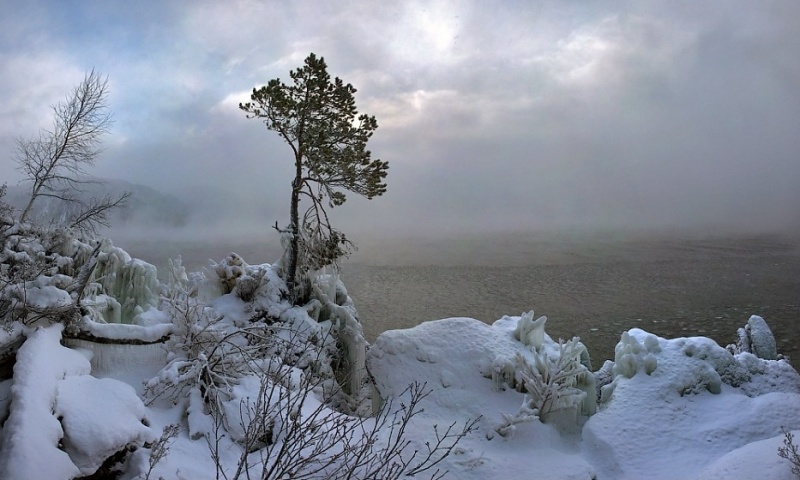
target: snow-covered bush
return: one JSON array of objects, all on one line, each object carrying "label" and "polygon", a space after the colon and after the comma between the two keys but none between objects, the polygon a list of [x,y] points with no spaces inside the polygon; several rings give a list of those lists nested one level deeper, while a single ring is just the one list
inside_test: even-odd
[{"label": "snow-covered bush", "polygon": [[146,385],[145,394],[152,401],[162,396],[174,401],[184,397],[190,388],[201,387],[207,396],[220,387],[224,387],[237,377],[237,373],[243,371],[244,356],[237,354],[226,358],[226,353],[237,346],[235,341],[226,342],[229,332],[219,323],[220,319],[210,308],[198,303],[187,296],[181,299],[169,299],[174,328],[173,333],[165,345],[168,353],[166,366],[161,369],[158,376],[150,380]]},{"label": "snow-covered bush", "polygon": [[[244,378],[234,389],[233,397],[225,403],[225,417],[212,417],[213,433],[207,439],[219,476],[232,480],[253,475],[263,479],[306,478],[353,479],[370,478],[395,479],[431,471],[431,478],[442,478],[446,472],[436,469],[437,465],[455,449],[459,441],[474,429],[474,421],[457,428],[455,422],[442,430],[434,426],[434,440],[427,443],[424,450],[414,449],[406,435],[406,428],[413,417],[420,412],[420,402],[430,393],[423,385],[413,384],[406,390],[404,402],[388,402],[373,416],[348,415],[334,410],[318,396],[319,380],[294,367],[270,363],[262,375]],[[222,453],[235,447],[240,449],[239,461],[228,468],[221,463]],[[238,418],[238,425],[231,421]]]},{"label": "snow-covered bush", "polygon": [[577,337],[567,341],[560,340],[556,343],[546,335],[544,328],[547,317],[543,316],[533,321],[534,314],[532,310],[520,316],[512,336],[528,348],[532,355],[524,355],[519,352],[510,360],[501,356],[496,358],[493,364],[493,380],[497,387],[504,383],[523,392],[525,396],[518,411],[514,415],[503,414],[503,422],[495,429],[501,436],[510,436],[513,432],[516,424],[538,419],[558,423],[566,429],[575,427],[579,415],[593,415],[596,409],[596,394],[595,379],[590,370],[590,361],[585,347]]},{"label": "snow-covered bush", "polygon": [[[363,361],[366,345],[349,298],[344,294],[344,305],[334,304],[320,286],[315,286],[311,301],[304,307],[293,307],[284,299],[285,285],[270,265],[252,266],[246,264],[236,255],[230,255],[228,260],[216,265],[212,273],[187,279],[178,262],[172,264],[172,288],[164,292],[162,307],[169,312],[175,325],[173,335],[166,345],[169,352],[168,363],[147,385],[146,392],[150,401],[163,397],[174,401],[189,397],[189,432],[195,438],[210,433],[210,423],[204,418],[207,414],[222,415],[226,429],[240,421],[228,419],[222,405],[230,400],[236,386],[247,377],[265,375],[265,365],[277,363],[288,368],[296,368],[315,382],[315,388],[327,404],[343,411],[369,413],[369,389]],[[231,290],[208,303],[204,293],[217,288]],[[324,288],[336,298],[335,289]],[[330,278],[320,279],[323,284]]]},{"label": "snow-covered bush", "polygon": [[583,403],[588,391],[594,392],[593,377],[586,367],[580,363],[581,351],[585,349],[577,337],[566,342],[559,341],[559,353],[554,359],[545,352],[537,352],[534,358],[535,362],[531,365],[522,355],[517,355],[518,367],[517,376],[539,414],[544,415],[557,410],[574,407],[580,405],[586,408],[579,408],[579,413],[592,414],[593,410],[592,402]]},{"label": "snow-covered bush", "polygon": [[169,424],[163,428],[161,436],[153,442],[149,444],[149,450],[147,470],[143,474],[143,480],[150,480],[151,476],[156,465],[163,460],[169,455],[171,445],[182,431],[178,424]]},{"label": "snow-covered bush", "polygon": [[[504,414],[504,422],[495,430],[502,436],[512,435],[516,424],[539,419],[548,421],[553,413],[570,411],[575,415],[592,415],[596,408],[596,398],[594,377],[588,369],[580,363],[581,353],[585,348],[576,337],[567,342],[558,341],[558,355],[550,355],[542,348],[540,352],[534,349],[533,363],[529,361],[526,357],[518,353],[514,358],[513,369],[513,385],[525,393],[521,408],[513,415]],[[572,425],[578,422],[576,417],[567,422]]]},{"label": "snow-covered bush", "polygon": [[245,274],[246,269],[246,265],[242,258],[237,253],[230,253],[227,257],[218,263],[212,261],[211,268],[215,274],[220,286],[220,290],[223,295],[231,292],[236,284],[237,280]]}]

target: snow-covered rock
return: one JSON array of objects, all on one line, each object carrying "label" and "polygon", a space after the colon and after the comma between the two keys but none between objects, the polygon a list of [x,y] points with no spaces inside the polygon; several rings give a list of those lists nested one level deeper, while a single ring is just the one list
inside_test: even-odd
[{"label": "snow-covered rock", "polygon": [[145,407],[131,386],[112,379],[99,379],[89,376],[91,369],[89,361],[77,351],[64,347],[60,344],[63,325],[55,324],[48,327],[41,327],[29,333],[27,340],[19,349],[15,366],[8,420],[3,425],[0,455],[0,479],[65,479],[91,474],[111,455],[129,446],[138,447],[154,439],[153,433],[144,423]]},{"label": "snow-covered rock", "polygon": [[59,343],[63,327],[58,324],[45,329],[41,328],[31,333],[18,352],[15,366],[9,417],[3,426],[0,448],[0,478],[13,479],[44,478],[62,479],[71,478],[81,473],[68,454],[57,447],[65,435],[62,426],[53,413],[59,383],[65,376],[87,374],[90,370],[89,361],[77,352],[61,347]]},{"label": "snow-covered rock", "polygon": [[745,330],[749,339],[749,343],[751,348],[751,352],[758,357],[769,360],[773,360],[777,359],[777,349],[775,339],[769,327],[762,317],[753,314],[748,321]]},{"label": "snow-covered rock", "polygon": [[99,379],[89,375],[67,376],[59,383],[54,412],[59,419],[64,429],[64,436],[62,440],[63,449],[84,475],[93,474],[107,458],[126,448],[137,448],[158,438],[146,423],[146,408],[132,386],[111,378]]}]

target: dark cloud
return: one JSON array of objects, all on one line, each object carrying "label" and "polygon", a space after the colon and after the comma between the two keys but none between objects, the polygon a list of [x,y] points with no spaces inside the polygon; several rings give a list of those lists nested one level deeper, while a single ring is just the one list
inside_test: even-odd
[{"label": "dark cloud", "polygon": [[335,216],[345,229],[398,232],[569,227],[698,228],[753,230],[800,226],[800,138],[796,133],[800,116],[800,8],[792,2],[508,2],[491,6],[475,1],[403,2],[388,6],[367,2],[242,2],[166,2],[145,8],[96,2],[69,11],[54,1],[2,7],[0,62],[0,163],[14,180],[10,159],[14,136],[32,133],[48,121],[47,105],[57,102],[92,66],[110,77],[116,123],[98,172],[174,192],[207,188],[227,193],[215,198],[230,199],[232,213],[245,204],[265,207],[238,210],[237,218],[266,211],[280,215],[286,200],[291,169],[288,147],[255,120],[247,120],[235,106],[255,87],[275,77],[286,78],[311,50],[326,57],[331,73],[355,84],[360,109],[377,116],[380,127],[371,145],[374,155],[390,162],[387,195],[369,202],[351,197]]}]

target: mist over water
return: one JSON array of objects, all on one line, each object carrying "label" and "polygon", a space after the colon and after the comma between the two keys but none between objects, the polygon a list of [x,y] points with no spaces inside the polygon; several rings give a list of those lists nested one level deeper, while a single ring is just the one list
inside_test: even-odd
[{"label": "mist over water", "polygon": [[[343,263],[341,276],[355,303],[367,337],[371,342],[384,330],[410,327],[427,321],[461,315],[490,323],[506,314],[515,316],[532,309],[548,318],[546,330],[553,338],[579,336],[588,347],[596,367],[612,356],[621,333],[635,326],[664,337],[709,336],[722,345],[736,342],[736,332],[753,313],[764,317],[774,332],[779,352],[800,359],[798,324],[800,316],[800,235],[729,236],[641,235],[570,233],[526,233],[370,239],[359,239],[359,250]],[[251,264],[275,262],[281,254],[277,234],[269,232],[261,236],[217,237],[214,241],[200,235],[190,238],[119,238],[114,243],[163,270],[168,258],[181,256],[188,271],[196,271],[234,251]]]}]

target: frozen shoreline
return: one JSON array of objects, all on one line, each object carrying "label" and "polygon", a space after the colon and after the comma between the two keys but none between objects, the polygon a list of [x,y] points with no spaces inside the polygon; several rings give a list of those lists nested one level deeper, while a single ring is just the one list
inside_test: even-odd
[{"label": "frozen shoreline", "polygon": [[[791,480],[790,463],[777,455],[783,428],[800,433],[800,375],[783,359],[774,360],[774,341],[759,319],[751,319],[751,334],[729,351],[706,337],[663,338],[628,324],[613,348],[613,361],[592,363],[583,343],[566,335],[549,336],[545,330],[559,318],[535,318],[533,313],[499,318],[490,324],[472,318],[448,317],[382,333],[368,348],[351,297],[336,274],[315,275],[310,298],[303,306],[288,303],[277,265],[248,263],[233,253],[200,272],[187,272],[180,263],[170,264],[166,282],[159,282],[155,268],[105,240],[84,240],[66,231],[41,231],[18,225],[7,237],[3,254],[12,267],[43,260],[39,275],[12,284],[2,292],[12,308],[10,341],[24,337],[12,376],[0,384],[11,400],[0,403],[6,422],[0,429],[0,470],[12,478],[62,478],[91,473],[119,450],[131,453],[121,459],[122,480],[142,479],[150,467],[156,476],[212,479],[246,465],[258,471],[282,451],[278,447],[303,440],[306,431],[326,434],[296,452],[301,459],[341,427],[340,418],[366,427],[383,407],[418,405],[402,430],[411,450],[425,451],[432,438],[455,438],[431,429],[431,425],[464,426],[460,442],[435,464],[456,479],[527,478],[535,471],[542,478],[591,480],[749,478],[746,472],[763,471],[778,479]],[[165,348],[122,345],[98,349],[86,344],[62,345],[62,330],[75,329],[103,337],[152,341],[168,337]],[[173,432],[171,452],[152,464],[150,454],[161,430]],[[79,276],[87,274],[89,292],[74,302],[70,292]],[[365,444],[368,450],[392,431],[388,426]],[[409,307],[426,293],[406,294],[399,301]],[[322,461],[334,469],[349,457],[334,456]],[[38,453],[57,460],[46,464],[29,462]],[[427,392],[413,401],[412,385]],[[568,282],[553,288],[576,293]],[[751,354],[767,345],[763,359]],[[472,267],[478,276],[492,269]]]}]

